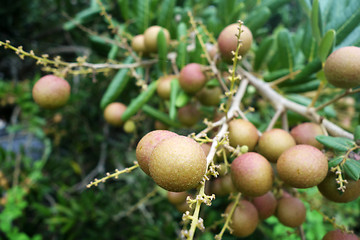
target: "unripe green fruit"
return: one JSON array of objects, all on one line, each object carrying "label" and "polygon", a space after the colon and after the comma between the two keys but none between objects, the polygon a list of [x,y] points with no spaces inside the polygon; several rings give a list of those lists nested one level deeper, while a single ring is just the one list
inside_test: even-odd
[{"label": "unripe green fruit", "polygon": [[238,157],[232,162],[231,167],[231,174],[233,182],[237,190],[247,196],[255,197],[264,195],[266,193],[272,188],[273,180],[273,170],[270,164],[264,157],[257,153],[250,152],[242,155]]},{"label": "unripe green fruit", "polygon": [[67,81],[61,78],[54,75],[45,75],[36,82],[32,90],[33,100],[41,107],[47,109],[55,109],[64,106],[68,100],[70,96],[71,87]]},{"label": "unripe green fruit", "polygon": [[133,120],[129,120],[125,122],[123,128],[126,133],[133,133],[135,131],[136,127],[135,122]]},{"label": "unripe green fruit", "polygon": [[176,205],[186,202],[186,199],[189,194],[186,192],[174,192],[168,191],[167,196],[168,200],[171,204]]},{"label": "unripe green fruit", "polygon": [[177,192],[186,191],[196,187],[203,178],[206,171],[207,165],[206,157],[203,150],[200,145],[192,139],[184,136],[174,136],[163,141],[158,144],[151,153],[149,164],[150,175],[159,186],[169,191]]},{"label": "unripe green fruit", "polygon": [[157,93],[161,98],[165,100],[169,100],[170,98],[171,86],[171,82],[172,80],[178,78],[174,75],[166,75],[168,76],[163,76],[159,78],[157,86]]},{"label": "unripe green fruit", "polygon": [[277,205],[277,201],[275,197],[272,192],[271,193],[270,191],[265,194],[261,196],[257,197],[255,197],[252,201],[252,202],[258,211],[259,217],[262,220],[266,219],[273,215],[275,213]]},{"label": "unripe green fruit", "polygon": [[282,198],[278,200],[276,212],[276,216],[281,223],[286,226],[291,227],[297,227],[301,225],[306,219],[306,209],[303,203],[300,199],[293,197],[285,197],[287,198]]},{"label": "unripe green fruit", "polygon": [[170,40],[170,35],[167,29],[163,28],[159,26],[152,26],[145,30],[144,35],[144,41],[147,53],[148,52],[157,52],[158,49],[157,44],[157,37],[160,31],[162,30],[164,33],[166,40],[167,44],[169,44]]},{"label": "unripe green fruit", "polygon": [[131,46],[134,51],[138,53],[145,53],[146,51],[145,43],[144,39],[144,35],[142,34],[134,36],[131,42]]},{"label": "unripe green fruit", "polygon": [[[231,52],[233,51],[235,52],[237,48],[238,42],[238,40],[236,36],[239,32],[238,28],[239,24],[235,23],[235,24],[228,25],[227,27],[223,29],[218,38],[218,47],[222,57],[225,61],[231,61],[234,56]],[[242,40],[242,45],[239,50],[239,55],[244,55],[248,52],[251,47],[253,37],[251,32],[246,26],[242,25],[241,28],[242,31],[240,37],[241,42]]]},{"label": "unripe green fruit", "polygon": [[[245,237],[250,235],[255,231],[257,226],[259,222],[258,213],[254,205],[250,202],[245,200],[241,200],[235,210],[232,216],[231,221],[229,225],[232,230],[233,230],[232,235],[239,237]],[[229,204],[225,211],[226,214],[230,213],[234,203],[230,203],[232,204]]]},{"label": "unripe green fruit", "polygon": [[205,74],[202,72],[201,65],[197,63],[190,63],[181,69],[179,77],[179,82],[180,86],[186,93],[190,94],[194,94],[201,90],[204,86],[207,80]]},{"label": "unripe green fruit", "polygon": [[281,129],[271,129],[271,130],[264,132],[262,136],[259,138],[258,145],[258,152],[264,156],[265,158],[271,162],[276,163],[281,154],[288,149],[296,145],[295,141],[291,135],[286,131]]},{"label": "unripe green fruit", "polygon": [[328,168],[328,163],[327,158],[321,151],[314,147],[309,145],[297,145],[285,151],[279,158],[277,162],[277,169],[279,177],[286,183],[293,187],[298,188],[307,188],[312,187],[317,185],[323,181],[327,174]]},{"label": "unripe green fruit", "polygon": [[205,106],[218,106],[220,102],[222,93],[222,91],[220,87],[215,87],[211,88],[205,87],[199,91],[196,96],[200,103]]},{"label": "unripe green fruit", "polygon": [[234,147],[245,145],[249,147],[248,151],[253,151],[256,144],[257,144],[259,136],[256,128],[251,122],[241,119],[235,119],[229,122],[229,137],[230,145]]},{"label": "unripe green fruit", "polygon": [[177,136],[177,134],[166,130],[156,130],[148,133],[140,140],[137,146],[136,151],[136,157],[140,167],[147,175],[150,175],[149,166],[149,162],[150,156],[152,152],[156,146],[158,144],[164,140],[172,137]]},{"label": "unripe green fruit", "polygon": [[181,123],[185,126],[187,127],[191,127],[196,124],[199,120],[201,116],[201,115],[198,109],[195,105],[191,104],[187,105],[178,109],[178,118],[180,122]]},{"label": "unripe green fruit", "polygon": [[314,138],[319,135],[324,135],[323,131],[320,125],[315,123],[309,122],[306,123],[303,123],[298,125],[292,129],[290,133],[295,140],[296,144],[305,144],[313,146],[321,150],[325,147],[324,146]]},{"label": "unripe green fruit", "polygon": [[360,85],[360,48],[353,46],[343,47],[338,49],[331,54],[327,59],[324,66],[324,72],[327,79],[329,83],[330,83],[336,87],[341,88],[351,88],[356,87]]},{"label": "unripe green fruit", "polygon": [[338,229],[329,232],[321,239],[324,240],[359,240],[359,238],[354,234],[347,233],[345,232],[340,232],[342,231]]},{"label": "unripe green fruit", "polygon": [[335,202],[340,203],[344,203],[353,201],[359,197],[360,195],[360,180],[356,181],[347,178],[348,184],[345,184],[346,187],[345,192],[342,193],[338,190],[336,189],[340,186],[336,183],[336,176],[333,172],[329,172],[327,176],[317,187],[321,194],[329,200]]},{"label": "unripe green fruit", "polygon": [[123,125],[123,122],[121,118],[126,109],[126,106],[123,104],[118,102],[114,102],[108,105],[107,106],[104,111],[104,117],[107,123],[111,124],[110,125],[118,127]]}]

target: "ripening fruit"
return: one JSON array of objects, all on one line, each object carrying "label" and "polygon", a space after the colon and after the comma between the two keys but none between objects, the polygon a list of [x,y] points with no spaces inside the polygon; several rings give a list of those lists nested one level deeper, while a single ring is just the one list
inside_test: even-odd
[{"label": "ripening fruit", "polygon": [[201,68],[201,65],[197,63],[190,63],[183,67],[180,72],[179,79],[179,83],[181,87],[186,93],[190,94],[194,94],[201,90],[204,86],[207,80],[207,79]]},{"label": "ripening fruit", "polygon": [[222,91],[220,87],[216,87],[208,88],[210,87],[205,87],[199,91],[196,96],[200,103],[205,106],[218,106],[220,102],[222,94]]},{"label": "ripening fruit", "polygon": [[123,130],[127,133],[132,133],[136,130],[136,126],[134,121],[132,120],[128,120],[124,123]]},{"label": "ripening fruit", "polygon": [[251,122],[241,119],[235,119],[229,122],[229,137],[230,145],[234,147],[237,147],[237,145],[241,145],[240,146],[244,145],[248,146],[249,150],[249,151],[253,151],[254,148],[258,141],[259,136],[256,128]]},{"label": "ripening fruit", "polygon": [[204,144],[201,144],[201,146],[205,154],[206,157],[209,153],[211,148],[211,145],[206,143],[202,143]]},{"label": "ripening fruit", "polygon": [[139,34],[139,35],[134,36],[131,42],[131,46],[134,51],[138,53],[145,53],[146,51],[145,43],[144,39],[144,35],[143,34]]},{"label": "ripening fruit", "polygon": [[175,205],[176,209],[181,213],[185,213],[187,211],[191,212],[193,209],[191,209],[189,205],[185,200],[185,202]]},{"label": "ripening fruit", "polygon": [[323,131],[320,125],[315,123],[310,122],[306,122],[298,125],[292,129],[290,133],[295,140],[296,144],[305,144],[313,146],[321,150],[322,150],[324,146],[314,138],[319,135],[324,135]]},{"label": "ripening fruit", "polygon": [[261,196],[253,198],[252,202],[258,211],[259,217],[262,220],[266,219],[273,215],[275,212],[277,205],[277,201],[273,193],[269,191],[265,194]]},{"label": "ripening fruit", "polygon": [[165,130],[169,129],[169,126],[164,123],[160,121],[156,120],[154,123],[154,128],[157,130]]},{"label": "ripening fruit", "polygon": [[293,197],[286,197],[279,200],[278,200],[276,212],[276,216],[281,223],[286,226],[291,227],[296,227],[300,226],[304,221],[305,223],[306,215],[306,209],[303,203],[300,199]]},{"label": "ripening fruit", "polygon": [[336,189],[340,186],[336,183],[336,176],[333,172],[329,172],[327,176],[317,187],[321,194],[329,200],[335,202],[340,203],[344,203],[348,202],[353,201],[356,199],[360,196],[360,180],[356,181],[347,178],[348,184],[345,184],[346,188],[344,193],[343,191],[343,193]]},{"label": "ripening fruit", "polygon": [[359,238],[354,234],[343,232],[341,230],[337,229],[329,232],[321,239],[324,240],[359,240]]},{"label": "ripening fruit", "polygon": [[307,188],[312,187],[317,185],[323,181],[327,174],[328,168],[328,163],[327,158],[321,151],[314,147],[309,145],[296,145],[285,151],[279,158],[277,162],[277,169],[279,177],[286,183],[291,186],[297,188]]},{"label": "ripening fruit", "polygon": [[324,72],[327,79],[329,83],[330,83],[336,87],[341,88],[351,88],[356,87],[360,85],[360,48],[353,46],[343,47],[338,49],[331,54],[327,59],[324,66]]},{"label": "ripening fruit", "polygon": [[157,37],[161,29],[162,30],[163,30],[166,40],[167,44],[169,44],[170,40],[170,35],[167,29],[163,28],[159,26],[152,26],[145,30],[144,35],[144,41],[147,53],[148,52],[157,52],[158,47],[157,46]]},{"label": "ripening fruit", "polygon": [[259,154],[254,152],[250,152],[239,156],[232,162],[231,167],[231,174],[233,182],[237,190],[247,196],[255,197],[264,195],[266,193],[271,189],[273,182],[273,170],[270,163],[262,156]]},{"label": "ripening fruit", "polygon": [[201,115],[196,105],[190,104],[187,105],[178,109],[178,120],[181,121],[179,122],[185,126],[190,127],[191,127],[196,124],[199,120],[201,116]]},{"label": "ripening fruit", "polygon": [[278,158],[283,152],[291,147],[296,145],[295,141],[291,135],[286,131],[282,129],[271,129],[271,130],[264,132],[263,135],[259,138],[258,145],[258,152],[264,156],[265,158],[271,162],[276,163]]},{"label": "ripening fruit", "polygon": [[71,87],[67,81],[62,78],[58,77],[54,75],[45,75],[36,82],[32,90],[33,100],[41,107],[47,109],[55,109],[61,107],[66,104],[70,96]]},{"label": "ripening fruit", "polygon": [[[245,237],[250,235],[255,231],[257,226],[259,222],[258,213],[254,205],[250,202],[245,200],[241,200],[236,208],[232,216],[231,221],[229,224],[230,228],[233,230],[232,235],[239,237]],[[229,204],[225,211],[226,214],[230,213],[234,203],[230,203],[232,204]]]},{"label": "ripening fruit", "polygon": [[207,163],[205,154],[199,143],[190,138],[183,136],[174,136],[163,141],[158,144],[151,153],[149,164],[150,175],[159,186],[169,191],[177,192],[186,191],[196,187],[203,178],[207,167]]},{"label": "ripening fruit", "polygon": [[150,156],[155,146],[164,140],[171,137],[177,136],[177,134],[166,130],[156,130],[148,133],[140,140],[137,146],[136,151],[136,157],[140,167],[147,175],[150,175],[149,168],[149,162]]},{"label": "ripening fruit", "polygon": [[[232,51],[234,51],[235,52],[237,48],[238,40],[236,36],[239,32],[238,28],[239,24],[235,23],[235,24],[228,25],[227,27],[223,29],[218,38],[218,47],[222,57],[225,61],[231,61],[233,57]],[[240,37],[241,42],[242,40],[242,45],[239,50],[239,55],[243,56],[248,52],[251,47],[253,37],[251,32],[246,26],[242,25],[241,28],[242,31]]]},{"label": "ripening fruit", "polygon": [[171,86],[171,82],[172,80],[178,78],[174,75],[168,75],[160,77],[157,86],[157,93],[161,98],[165,100],[169,100],[170,98]]},{"label": "ripening fruit", "polygon": [[108,105],[107,105],[104,111],[104,117],[107,123],[108,123],[113,126],[122,126],[123,122],[123,121],[121,118],[126,109],[126,106],[123,104],[118,102],[114,102]]},{"label": "ripening fruit", "polygon": [[189,194],[186,192],[174,192],[168,191],[167,194],[168,201],[172,204],[175,205],[182,204],[180,203],[186,202],[186,199]]}]

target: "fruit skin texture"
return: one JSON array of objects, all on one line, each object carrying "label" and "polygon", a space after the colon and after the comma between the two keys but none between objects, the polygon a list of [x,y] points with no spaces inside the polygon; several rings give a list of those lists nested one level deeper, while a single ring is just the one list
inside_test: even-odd
[{"label": "fruit skin texture", "polygon": [[258,141],[259,137],[256,127],[250,122],[242,119],[236,119],[229,122],[229,135],[230,145],[234,147],[237,147],[237,145],[247,145],[249,149],[249,151],[253,151]]},{"label": "fruit skin texture", "polygon": [[186,192],[174,192],[168,191],[167,196],[168,200],[171,204],[176,205],[180,204],[186,201],[186,199],[189,194]]},{"label": "fruit skin texture", "polygon": [[179,82],[180,86],[186,93],[190,94],[194,94],[201,90],[204,86],[207,80],[207,79],[204,73],[202,72],[201,65],[197,63],[190,63],[181,69],[179,77]]},{"label": "fruit skin texture", "polygon": [[222,93],[222,91],[220,87],[215,87],[211,88],[205,87],[203,89],[198,92],[196,96],[200,103],[205,106],[218,106],[220,102]]},{"label": "fruit skin texture", "polygon": [[134,36],[131,42],[131,46],[134,51],[138,53],[146,53],[146,49],[145,45],[144,36],[143,34],[139,34],[139,35]]},{"label": "fruit skin texture", "polygon": [[158,82],[157,89],[157,93],[161,98],[165,100],[169,100],[170,98],[171,86],[171,82],[172,80],[178,78],[174,75],[166,75],[168,76],[164,76],[160,77]]},{"label": "fruit skin texture", "polygon": [[162,30],[163,30],[166,40],[167,44],[169,44],[170,40],[170,35],[167,29],[163,28],[159,26],[152,26],[145,30],[144,35],[144,41],[147,53],[148,52],[157,52],[158,49],[157,44],[157,37],[161,29]]},{"label": "fruit skin texture", "polygon": [[259,216],[260,219],[263,220],[268,218],[274,214],[276,210],[277,205],[277,201],[275,197],[272,192],[271,193],[270,191],[265,194],[261,196],[257,197],[252,200],[252,202],[256,208],[258,212]]},{"label": "fruit skin texture", "polygon": [[156,130],[148,133],[141,139],[137,145],[136,152],[136,157],[140,167],[147,175],[150,175],[149,166],[149,162],[150,156],[153,150],[156,146],[158,144],[164,140],[171,137],[178,136],[177,134],[166,130]]},{"label": "fruit skin texture", "polygon": [[336,176],[333,172],[329,172],[327,176],[317,187],[321,194],[326,198],[331,201],[339,203],[345,203],[356,200],[360,195],[360,180],[356,181],[347,178],[348,184],[345,185],[346,189],[344,193],[340,194],[341,193],[337,190],[338,186],[336,182]]},{"label": "fruit skin texture", "polygon": [[233,182],[237,190],[247,196],[256,197],[261,196],[268,192],[271,188],[273,183],[273,176],[274,178],[273,170],[270,164],[264,157],[257,153],[253,152],[249,152],[242,155],[238,157],[232,162],[231,167],[231,174]]},{"label": "fruit skin texture", "polygon": [[178,118],[180,122],[181,123],[185,126],[187,127],[191,127],[196,124],[199,120],[201,116],[200,112],[199,111],[195,105],[191,104],[187,105],[178,109]]},{"label": "fruit skin texture", "polygon": [[[236,36],[239,32],[238,28],[239,24],[238,23],[234,23],[234,24],[229,25],[223,29],[218,38],[218,47],[223,59],[230,62],[233,57],[231,51],[236,51],[238,40]],[[239,50],[239,55],[243,56],[248,52],[251,47],[252,42],[253,38],[251,31],[246,26],[242,25],[241,28],[242,31],[240,36],[240,40],[242,40],[242,45]]]},{"label": "fruit skin texture", "polygon": [[346,46],[348,47],[343,47],[333,52],[327,59],[324,66],[324,72],[327,79],[329,83],[330,83],[336,87],[341,88],[351,88],[356,87],[360,85],[360,48],[353,46]]},{"label": "fruit skin texture", "polygon": [[321,150],[325,147],[324,146],[314,138],[319,135],[324,135],[324,134],[319,124],[314,123],[310,122],[306,122],[298,125],[292,129],[290,133],[295,140],[296,144],[305,144],[313,146]]},{"label": "fruit skin texture", "polygon": [[300,199],[293,197],[284,197],[286,198],[281,198],[278,202],[276,212],[276,216],[281,223],[286,226],[291,227],[296,227],[300,226],[304,221],[305,223],[306,215],[306,209],[303,203]]},{"label": "fruit skin texture", "polygon": [[359,238],[354,234],[350,234],[345,232],[341,232],[341,230],[334,230],[329,232],[321,239],[324,240],[358,240]]},{"label": "fruit skin texture", "polygon": [[108,105],[107,106],[104,111],[104,117],[107,123],[108,123],[113,126],[122,126],[123,122],[121,118],[126,109],[126,106],[123,104],[118,102],[114,102]]},{"label": "fruit skin texture", "polygon": [[71,88],[69,83],[65,80],[61,78],[54,75],[45,75],[38,80],[35,84],[32,90],[33,100],[41,107],[47,109],[55,109],[65,105],[68,100],[70,96]]},{"label": "fruit skin texture", "polygon": [[[233,230],[232,235],[239,237],[245,237],[250,235],[255,231],[257,226],[259,222],[258,213],[254,205],[250,202],[245,200],[241,200],[235,210],[233,214],[231,219],[231,223],[229,225],[232,230]],[[231,210],[234,203],[230,203],[232,204],[229,204],[225,211],[225,213],[230,213]]]},{"label": "fruit skin texture", "polygon": [[309,145],[296,145],[282,153],[277,162],[277,169],[279,177],[286,183],[291,186],[297,188],[307,188],[312,187],[317,185],[323,181],[327,174],[328,168],[328,163],[327,158],[321,151],[314,147]]},{"label": "fruit skin texture", "polygon": [[150,156],[149,167],[150,175],[159,186],[169,191],[177,192],[186,191],[197,186],[202,179],[206,171],[207,165],[205,154],[199,143],[195,142],[193,139],[183,136],[174,136],[161,142],[155,147]]},{"label": "fruit skin texture", "polygon": [[280,155],[285,151],[291,147],[295,146],[296,145],[295,141],[291,135],[286,131],[281,129],[271,129],[271,130],[264,132],[263,135],[259,138],[258,145],[258,149],[259,153],[263,155],[265,158],[271,162],[276,163]]}]

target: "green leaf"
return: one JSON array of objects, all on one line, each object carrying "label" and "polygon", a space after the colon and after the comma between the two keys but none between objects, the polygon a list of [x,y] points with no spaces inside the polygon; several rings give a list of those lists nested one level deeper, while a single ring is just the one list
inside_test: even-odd
[{"label": "green leaf", "polygon": [[130,16],[129,4],[129,0],[118,0],[119,9],[121,13],[123,19],[125,20],[129,20]]},{"label": "green leaf", "polygon": [[329,169],[332,169],[330,168],[335,167],[341,163],[344,157],[345,156],[338,156],[332,159],[328,162]]},{"label": "green leaf", "polygon": [[143,33],[149,26],[150,18],[150,0],[137,0],[137,18],[135,22],[139,33]]},{"label": "green leaf", "polygon": [[157,37],[157,44],[158,50],[159,64],[160,68],[165,75],[167,71],[167,56],[168,50],[166,38],[164,33],[163,30],[160,30]]},{"label": "green leaf", "polygon": [[177,113],[176,108],[176,101],[177,97],[180,87],[178,79],[174,79],[170,81],[172,82],[171,83],[170,100],[169,115],[172,120],[175,120],[176,118]]},{"label": "green leaf", "polygon": [[312,91],[317,90],[320,84],[320,80],[316,80],[318,79],[315,80],[301,84],[298,86],[293,86],[280,88],[286,93],[300,93]]},{"label": "green leaf", "polygon": [[269,54],[269,53],[274,42],[274,38],[271,36],[270,36],[261,41],[260,45],[255,54],[254,66],[254,70],[256,71],[260,69],[263,63],[266,62],[266,59]]},{"label": "green leaf", "polygon": [[266,1],[263,1],[261,5],[261,6],[265,6],[269,8],[272,12],[276,12],[280,7],[289,2],[291,1],[289,0],[270,0]]},{"label": "green leaf", "polygon": [[131,117],[145,104],[149,101],[156,91],[157,87],[157,81],[153,81],[148,87],[147,90],[143,92],[134,99],[131,102],[127,108],[124,112],[121,118],[124,122],[126,121]]},{"label": "green leaf", "polygon": [[169,126],[175,127],[177,128],[181,126],[182,125],[178,122],[171,119],[170,118],[168,115],[162,112],[155,109],[148,105],[144,105],[141,109],[145,112],[144,113],[157,120]]},{"label": "green leaf", "polygon": [[258,8],[250,13],[244,21],[245,25],[250,29],[253,34],[255,34],[257,29],[261,28],[270,18],[271,14],[271,12],[269,8],[265,6],[261,6],[263,7]]},{"label": "green leaf", "polygon": [[358,168],[358,166],[353,164],[352,162],[347,160],[344,164],[343,166],[344,172],[345,170],[345,175],[349,177],[355,181],[359,180],[360,172],[360,168]]},{"label": "green leaf", "polygon": [[157,20],[158,24],[159,25],[167,29],[171,28],[170,27],[171,21],[169,21],[173,19],[174,8],[175,6],[175,0],[166,0],[162,1],[159,9],[158,18]]},{"label": "green leaf", "polygon": [[191,97],[183,91],[181,90],[176,99],[176,107],[178,107],[179,108],[184,106],[190,101]]},{"label": "green leaf", "polygon": [[356,145],[355,144],[352,140],[346,138],[340,137],[335,137],[327,136],[319,135],[321,136],[316,136],[316,140],[321,143],[325,146],[341,152],[345,152],[349,150],[348,149]]},{"label": "green leaf", "polygon": [[186,44],[187,36],[187,29],[186,24],[182,22],[182,23],[179,24],[177,30],[177,39],[179,43],[178,45],[177,52],[177,57],[176,62],[178,67],[181,69],[185,66],[186,62],[187,50],[186,51],[187,43]]},{"label": "green leaf", "polygon": [[360,125],[359,125],[357,126],[356,127],[354,133],[354,140],[356,141],[360,140]]},{"label": "green leaf", "polygon": [[219,80],[215,78],[212,79],[206,82],[205,87],[209,87],[210,88],[220,86]]},{"label": "green leaf", "polygon": [[334,47],[336,41],[335,38],[336,35],[335,30],[331,29],[327,31],[320,43],[318,50],[318,55],[319,59],[323,62],[325,62],[330,52],[332,52],[332,50]]},{"label": "green leaf", "polygon": [[98,15],[101,10],[100,8],[94,8],[90,7],[76,14],[75,18],[67,22],[63,25],[63,29],[66,31],[72,30],[73,29],[77,27],[77,25],[82,24],[90,20]]},{"label": "green leaf", "polygon": [[304,67],[302,68],[301,72],[294,77],[294,79],[291,79],[287,81],[282,84],[284,86],[293,86],[301,83],[302,84],[304,83],[313,80],[309,77],[313,74],[317,72],[322,69],[322,65],[321,61],[317,58],[318,59],[315,59]]},{"label": "green leaf", "polygon": [[319,24],[320,19],[320,15],[319,0],[314,0],[313,2],[311,16],[311,22],[312,34],[315,38],[318,43],[321,41],[321,37],[320,22]]},{"label": "green leaf", "polygon": [[281,66],[285,68],[289,68],[290,72],[292,72],[294,67],[295,55],[295,50],[293,40],[290,33],[287,29],[284,29],[280,30],[277,37],[279,60],[281,64]]},{"label": "green leaf", "polygon": [[[129,80],[129,78],[128,74],[129,68],[125,68],[119,70],[107,88],[101,100],[100,107],[103,109],[110,103],[114,101],[123,91],[126,87]],[[129,57],[125,59],[124,64],[128,64],[132,62],[134,60],[133,59],[130,55]]]},{"label": "green leaf", "polygon": [[345,161],[349,162],[355,166],[358,166],[356,167],[360,169],[360,161],[353,159],[349,158]]},{"label": "green leaf", "polygon": [[316,55],[317,48],[318,46],[316,41],[312,34],[311,30],[311,26],[310,22],[308,23],[307,23],[304,29],[305,30],[302,41],[301,47],[302,51],[304,54],[306,59],[310,62],[314,61],[313,60]]}]

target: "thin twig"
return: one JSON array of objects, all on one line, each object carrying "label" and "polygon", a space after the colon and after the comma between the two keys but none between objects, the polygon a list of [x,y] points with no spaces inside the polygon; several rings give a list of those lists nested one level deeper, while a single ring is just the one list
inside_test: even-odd
[{"label": "thin twig", "polygon": [[284,111],[284,110],[283,106],[279,106],[276,111],[268,126],[266,130],[267,131],[271,130],[274,126],[276,122],[279,118],[280,116]]},{"label": "thin twig", "polygon": [[315,111],[318,111],[333,103],[342,98],[349,95],[360,92],[360,88],[359,88],[355,90],[351,89],[348,89],[343,93],[337,96],[331,100],[315,108]]}]

